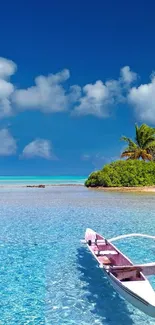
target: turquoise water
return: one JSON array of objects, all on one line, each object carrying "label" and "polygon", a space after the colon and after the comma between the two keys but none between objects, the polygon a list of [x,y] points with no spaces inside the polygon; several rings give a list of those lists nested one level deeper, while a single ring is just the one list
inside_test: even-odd
[{"label": "turquoise water", "polygon": [[[155,195],[143,195],[108,193],[90,190],[83,187],[61,187],[46,187],[45,189],[31,188],[0,189],[0,325],[10,325],[21,324],[40,325],[44,324],[53,325],[140,325],[153,325],[155,321],[134,308],[120,297],[113,289],[107,281],[86,248],[81,246],[80,239],[84,236],[85,228],[90,227],[105,235],[109,238],[121,234],[136,232],[155,234]],[[120,249],[136,262],[155,261],[155,242],[147,239],[140,239],[126,240],[117,244]],[[152,283],[155,288],[154,278],[151,278]]]},{"label": "turquoise water", "polygon": [[50,184],[54,185],[65,184],[84,184],[85,181],[87,177],[85,176],[0,176],[0,185],[6,185],[11,184],[18,185],[27,184],[31,185],[36,184]]}]

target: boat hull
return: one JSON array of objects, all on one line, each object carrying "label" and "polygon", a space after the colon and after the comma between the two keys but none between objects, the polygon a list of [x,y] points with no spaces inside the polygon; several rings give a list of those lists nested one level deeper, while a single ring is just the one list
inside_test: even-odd
[{"label": "boat hull", "polygon": [[[137,294],[135,290],[137,282],[131,281],[126,282],[124,281],[120,281],[115,275],[110,272],[103,266],[101,269],[107,277],[108,280],[113,287],[121,297],[122,297],[134,306],[146,314],[152,317],[155,317],[155,295],[153,289],[150,284],[149,282],[141,272],[141,281],[138,281],[138,285],[143,286],[144,286],[144,288],[143,293],[145,294],[138,295],[139,291],[138,289]],[[111,249],[115,249],[129,265],[133,265],[131,261],[113,245],[106,240],[107,243]],[[93,245],[87,244],[87,246],[90,251],[99,264],[101,264],[101,260],[99,260],[99,258],[95,253],[95,249],[94,251],[95,244]],[[91,229],[87,229],[85,234],[85,238],[86,242],[91,239],[91,235],[93,239],[94,237],[95,232]],[[98,235],[100,240],[105,240],[105,238],[104,237],[97,234]],[[149,299],[151,295],[153,295],[153,299]],[[131,286],[131,291],[130,288],[130,284],[132,284],[135,286]],[[148,300],[145,300],[145,296],[146,298]]]},{"label": "boat hull", "polygon": [[150,304],[139,296],[134,293],[130,290],[125,287],[122,282],[117,280],[112,274],[108,274],[105,270],[104,274],[105,273],[110,283],[120,296],[122,297],[134,306],[146,314],[152,317],[155,317],[155,306],[154,306]]}]

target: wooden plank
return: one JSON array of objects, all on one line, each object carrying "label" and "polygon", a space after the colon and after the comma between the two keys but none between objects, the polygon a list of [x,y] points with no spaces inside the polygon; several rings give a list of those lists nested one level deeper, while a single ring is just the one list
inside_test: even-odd
[{"label": "wooden plank", "polygon": [[149,263],[145,264],[133,265],[115,266],[110,266],[110,272],[120,273],[121,272],[127,272],[134,271],[143,272],[144,275],[151,275],[155,274],[155,263]]}]

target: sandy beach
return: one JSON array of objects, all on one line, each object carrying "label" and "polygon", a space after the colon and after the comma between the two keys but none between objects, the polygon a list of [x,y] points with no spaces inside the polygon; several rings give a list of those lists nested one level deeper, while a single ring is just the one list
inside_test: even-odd
[{"label": "sandy beach", "polygon": [[155,192],[155,186],[145,186],[143,187],[93,187],[90,189],[100,190],[108,192],[108,191],[113,192],[138,192],[151,193]]}]

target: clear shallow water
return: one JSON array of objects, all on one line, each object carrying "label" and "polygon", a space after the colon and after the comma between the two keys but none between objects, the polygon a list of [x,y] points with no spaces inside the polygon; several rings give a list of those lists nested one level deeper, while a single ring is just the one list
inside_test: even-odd
[{"label": "clear shallow water", "polygon": [[85,181],[87,177],[81,176],[0,176],[0,185],[5,185],[12,184],[16,185],[21,184],[44,184],[51,184],[55,185],[62,184],[84,184]]},{"label": "clear shallow water", "polygon": [[[104,234],[109,238],[123,233],[138,232],[155,234],[155,195],[143,195],[108,193],[88,190],[83,187],[48,187],[44,189],[17,188],[12,190],[5,188],[0,190],[0,314],[0,325],[29,324],[38,325],[42,324],[71,325],[112,325],[155,324],[154,320],[135,309],[117,295],[106,279],[85,247],[81,246],[79,241],[83,236],[86,227],[91,227]],[[118,246],[136,262],[141,261],[147,262],[155,260],[155,242],[143,238],[118,242]],[[152,277],[151,281],[155,288],[155,283]]]}]

